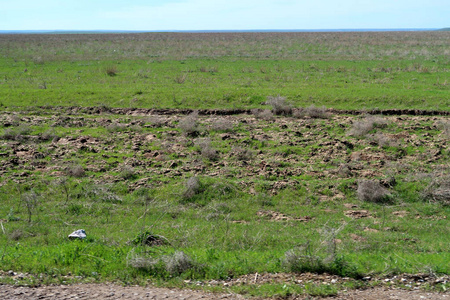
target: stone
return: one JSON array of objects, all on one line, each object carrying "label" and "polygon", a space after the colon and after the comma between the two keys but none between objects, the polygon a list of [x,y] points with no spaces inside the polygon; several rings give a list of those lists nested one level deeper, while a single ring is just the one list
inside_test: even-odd
[{"label": "stone", "polygon": [[85,230],[84,229],[80,229],[78,230],[77,230],[72,233],[68,236],[70,240],[71,239],[85,239],[87,235],[86,234]]}]

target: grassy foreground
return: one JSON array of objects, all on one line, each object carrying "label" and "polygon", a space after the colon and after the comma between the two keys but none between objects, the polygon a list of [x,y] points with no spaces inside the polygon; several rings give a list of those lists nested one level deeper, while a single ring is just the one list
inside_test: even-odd
[{"label": "grassy foreground", "polygon": [[[219,290],[225,288],[252,296],[287,296],[294,294],[332,295],[341,289],[379,284],[366,279],[418,273],[437,278],[450,273],[449,190],[449,121],[447,116],[365,116],[331,115],[320,106],[349,109],[379,108],[448,109],[448,32],[430,33],[261,34],[181,34],[25,36],[0,36],[0,112],[0,270],[32,274],[23,278],[0,273],[0,282],[33,285],[57,282],[117,281],[126,284],[154,284],[196,287],[199,281],[204,289]],[[163,115],[123,115],[93,110],[76,110],[80,106],[98,106],[107,107],[211,108],[253,108],[252,114],[223,116],[167,114]],[[287,273],[285,282],[269,281],[261,285],[238,285],[223,287],[212,282],[228,282],[267,273]],[[291,278],[309,273],[338,275],[339,280],[330,285],[306,280],[301,284]],[[69,240],[67,236],[76,229],[86,229],[87,240]],[[443,292],[450,287],[447,281],[426,286]]]}]

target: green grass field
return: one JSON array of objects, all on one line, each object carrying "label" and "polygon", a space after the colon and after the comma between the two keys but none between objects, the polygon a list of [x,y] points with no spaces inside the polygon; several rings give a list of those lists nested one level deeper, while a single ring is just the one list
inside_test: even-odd
[{"label": "green grass field", "polygon": [[[431,278],[450,274],[449,189],[449,116],[380,116],[331,114],[322,107],[357,110],[386,109],[449,110],[449,87],[448,83],[450,32],[405,32],[401,33],[157,34],[89,35],[0,35],[0,270],[30,273],[22,279],[0,274],[0,282],[30,285],[57,283],[112,281],[128,284],[152,284],[195,288],[198,281],[210,290],[229,290],[253,296],[284,297],[291,295],[334,295],[340,290],[382,284],[384,278],[400,274],[426,274]],[[299,274],[307,272],[334,274],[352,281],[330,285],[268,282],[257,286],[207,287],[210,281],[235,280],[250,274],[278,273]],[[130,111],[82,110],[92,106],[134,108],[253,109],[251,114],[219,116],[174,113],[146,115]],[[69,240],[67,236],[76,229],[85,229],[88,236],[84,241]],[[444,292],[450,284],[425,282],[423,288]]]},{"label": "green grass field", "polygon": [[310,33],[172,34],[84,35],[7,35],[0,37],[0,93],[2,106],[66,105],[126,107],[191,108],[259,108],[267,96],[286,96],[295,106],[324,105],[335,108],[351,109],[394,108],[449,110],[449,32],[426,32],[404,33]]}]

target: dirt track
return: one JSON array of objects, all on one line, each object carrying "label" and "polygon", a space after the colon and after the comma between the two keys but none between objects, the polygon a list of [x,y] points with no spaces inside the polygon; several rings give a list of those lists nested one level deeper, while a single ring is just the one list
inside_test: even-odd
[{"label": "dirt track", "polygon": [[[22,287],[18,287],[6,285],[0,285],[0,299],[8,300],[23,299],[59,299],[63,300],[68,299],[187,299],[245,299],[243,296],[234,294],[216,294],[199,291],[167,289],[165,288],[126,287],[110,284],[77,284],[79,285],[57,286],[44,286],[36,288]],[[360,300],[365,299],[369,300],[382,299],[410,300],[423,299],[450,299],[450,293],[443,294],[437,293],[424,292],[416,290],[409,291],[382,287],[377,288],[362,290],[358,290],[342,293],[332,299],[356,299]],[[311,299],[311,297],[293,297],[292,299]]]}]

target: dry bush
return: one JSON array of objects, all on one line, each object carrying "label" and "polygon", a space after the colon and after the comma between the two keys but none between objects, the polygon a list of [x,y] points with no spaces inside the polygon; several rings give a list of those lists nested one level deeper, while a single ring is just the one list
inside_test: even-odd
[{"label": "dry bush", "polygon": [[106,130],[110,132],[121,132],[127,130],[127,128],[126,124],[118,123],[113,123],[106,126]]},{"label": "dry bush", "polygon": [[357,121],[354,122],[351,129],[348,134],[357,137],[362,137],[375,128],[382,128],[387,126],[388,122],[386,119],[376,116],[366,116],[364,119]]},{"label": "dry bush", "polygon": [[105,68],[105,72],[107,75],[112,77],[117,75],[118,74],[118,70],[116,66],[112,65],[113,66],[108,66]]},{"label": "dry bush", "polygon": [[218,119],[213,121],[212,125],[212,129],[215,131],[220,131],[229,132],[233,131],[234,127],[234,125],[231,121],[224,118],[220,118]]},{"label": "dry bush", "polygon": [[391,201],[391,195],[388,190],[381,185],[378,181],[370,180],[359,180],[358,182],[357,195],[360,200],[363,201],[378,203],[385,203]]},{"label": "dry bush", "polygon": [[19,240],[23,237],[24,237],[24,232],[20,229],[16,229],[9,234],[9,238],[14,241],[18,241]]},{"label": "dry bush", "polygon": [[128,165],[122,165],[120,169],[120,177],[125,180],[128,180],[136,178],[137,175],[136,172],[132,166]]},{"label": "dry bush", "polygon": [[149,116],[143,119],[144,123],[150,123],[151,126],[155,128],[157,128],[161,127],[165,125],[165,123],[163,119],[157,116]]},{"label": "dry bush", "polygon": [[250,150],[245,148],[239,147],[234,147],[232,150],[232,152],[238,161],[248,161],[252,159],[254,155],[254,153]]},{"label": "dry bush", "polygon": [[162,260],[165,264],[166,270],[170,275],[175,276],[179,275],[195,266],[194,265],[194,263],[192,259],[182,251],[177,251],[171,255],[167,255],[162,257]]},{"label": "dry bush", "polygon": [[270,121],[274,119],[274,115],[273,115],[272,111],[269,110],[253,109],[251,111],[254,116],[258,119],[262,119],[268,121]]},{"label": "dry bush", "polygon": [[211,140],[207,138],[203,138],[195,141],[195,145],[200,148],[201,155],[205,158],[210,160],[213,161],[217,160],[219,157],[219,155],[216,149],[214,149],[211,145]]},{"label": "dry bush", "polygon": [[434,178],[428,186],[423,192],[422,194],[424,198],[432,202],[441,203],[444,205],[450,205],[450,176],[445,176],[438,178]]},{"label": "dry bush", "polygon": [[182,74],[181,74],[175,77],[174,80],[175,82],[179,84],[183,84],[186,80],[187,79],[187,75],[188,74],[184,73]]},{"label": "dry bush", "polygon": [[44,141],[55,140],[59,140],[60,137],[56,134],[54,129],[49,129],[40,134],[40,139]]},{"label": "dry bush", "polygon": [[313,118],[317,118],[326,119],[331,117],[331,114],[327,112],[327,108],[324,106],[320,107],[316,107],[314,104],[310,106],[305,108],[301,108],[294,110],[293,115],[294,117],[299,118],[308,117]]},{"label": "dry bush", "polygon": [[267,99],[268,99],[266,103],[272,106],[272,110],[273,114],[278,115],[291,115],[292,113],[292,107],[288,102],[287,104],[286,98],[281,96],[277,96],[273,97],[274,96],[268,96]]},{"label": "dry bush", "polygon": [[440,123],[439,121],[438,128],[442,130],[444,135],[448,138],[450,138],[450,121],[441,121]]},{"label": "dry bush", "polygon": [[179,121],[178,126],[186,135],[198,135],[198,111],[195,111],[190,114]]},{"label": "dry bush", "polygon": [[398,146],[398,142],[394,139],[384,134],[380,133],[377,133],[369,136],[369,140],[373,143],[382,147],[393,146]]},{"label": "dry bush", "polygon": [[183,193],[182,196],[185,199],[189,199],[198,194],[201,193],[202,187],[200,181],[197,177],[190,177],[185,183],[185,188]]},{"label": "dry bush", "polygon": [[77,178],[82,177],[85,175],[85,171],[83,167],[80,165],[74,165],[67,167],[65,170],[66,175],[68,176],[77,177]]}]

